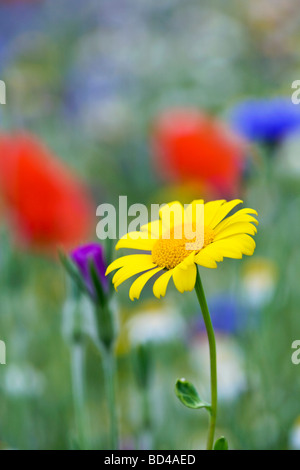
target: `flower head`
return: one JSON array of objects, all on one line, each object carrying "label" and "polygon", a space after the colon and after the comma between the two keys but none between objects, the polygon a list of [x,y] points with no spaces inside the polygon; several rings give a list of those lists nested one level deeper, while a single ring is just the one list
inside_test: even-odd
[{"label": "flower head", "polygon": [[0,135],[0,195],[3,199],[6,212],[18,238],[24,244],[31,247],[53,251],[59,245],[70,248],[81,242],[89,235],[92,224],[93,204],[86,190],[73,174],[33,135],[22,133]]},{"label": "flower head", "polygon": [[94,296],[94,289],[90,271],[90,263],[93,262],[99,280],[102,286],[106,289],[108,284],[105,276],[106,266],[107,268],[104,258],[104,252],[103,248],[100,244],[96,243],[90,243],[77,248],[71,252],[71,257],[79,269],[82,276],[89,292]]},{"label": "flower head", "polygon": [[233,128],[243,136],[252,141],[271,143],[277,142],[296,129],[300,129],[300,110],[292,103],[290,99],[282,98],[274,98],[270,99],[253,99],[244,101],[238,104],[232,111],[232,117],[231,117]]},{"label": "flower head", "polygon": [[[169,280],[172,278],[175,285],[179,292],[190,291],[195,287],[197,269],[196,265],[212,268],[217,268],[217,262],[222,261],[224,257],[235,258],[242,258],[243,254],[251,256],[255,248],[255,243],[251,235],[255,234],[257,230],[253,223],[258,223],[253,214],[257,215],[255,210],[246,208],[238,211],[232,215],[228,216],[235,207],[243,201],[235,200],[228,202],[224,200],[211,201],[205,204],[203,200],[195,200],[185,208],[178,201],[165,205],[160,211],[160,219],[142,226],[140,232],[130,232],[119,240],[116,249],[123,248],[135,249],[146,253],[133,254],[122,257],[111,263],[106,272],[107,275],[114,270],[118,270],[112,280],[115,288],[134,275],[141,274],[133,283],[129,292],[130,300],[138,299],[145,284],[155,275],[160,275],[153,285],[153,293],[158,298],[165,295]],[[203,217],[200,225],[197,209],[200,205],[203,209]]]},{"label": "flower head", "polygon": [[244,142],[220,121],[194,108],[181,108],[167,110],[161,114],[155,122],[152,139],[153,154],[158,173],[166,180],[178,183],[198,184],[198,187],[208,187],[214,194],[231,196],[237,192],[245,164],[245,154],[246,147]]}]

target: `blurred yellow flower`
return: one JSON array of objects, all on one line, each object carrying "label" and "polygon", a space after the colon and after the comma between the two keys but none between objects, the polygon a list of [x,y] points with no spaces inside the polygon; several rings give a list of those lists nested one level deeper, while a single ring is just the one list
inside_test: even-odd
[{"label": "blurred yellow flower", "polygon": [[248,305],[256,309],[257,308],[263,306],[271,300],[275,291],[279,273],[278,272],[278,268],[272,260],[263,257],[259,257],[248,261],[244,266],[242,272],[241,281],[242,293]]},{"label": "blurred yellow flower", "polygon": [[[178,201],[165,205],[159,212],[160,218],[141,227],[141,232],[130,232],[119,240],[116,249],[125,248],[135,249],[146,253],[128,255],[120,258],[111,263],[107,270],[106,275],[117,269],[112,281],[116,289],[122,283],[134,275],[141,274],[131,285],[129,296],[131,300],[138,299],[142,290],[148,281],[155,275],[159,273],[160,275],[153,285],[153,293],[158,298],[165,295],[168,283],[172,276],[176,288],[179,292],[190,291],[195,287],[197,269],[196,265],[212,268],[217,268],[217,262],[223,261],[223,257],[236,258],[242,258],[243,254],[250,256],[253,254],[256,245],[252,237],[257,231],[253,223],[258,223],[253,214],[257,215],[256,211],[248,208],[242,209],[230,216],[227,215],[239,204],[243,202],[237,199],[227,202],[223,200],[212,201],[204,204],[204,200],[196,200],[184,208]],[[203,206],[203,224],[199,232],[197,207]],[[165,214],[172,211],[173,216],[166,222]],[[185,234],[195,233],[194,238]],[[192,245],[193,249],[189,249]]]}]

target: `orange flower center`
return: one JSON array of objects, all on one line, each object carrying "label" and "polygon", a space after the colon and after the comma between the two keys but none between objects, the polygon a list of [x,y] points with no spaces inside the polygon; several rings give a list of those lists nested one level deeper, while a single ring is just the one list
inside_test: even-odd
[{"label": "orange flower center", "polygon": [[[207,227],[204,227],[204,239],[200,238],[201,242],[196,240],[196,237],[189,239],[185,237],[184,229],[182,227],[182,234],[181,238],[178,238],[178,232],[173,228],[167,233],[154,244],[152,251],[152,261],[158,266],[169,270],[174,268],[184,260],[187,256],[193,252],[198,252],[214,241],[214,234],[213,230]],[[196,244],[196,246],[192,249],[187,249],[191,243]]]}]

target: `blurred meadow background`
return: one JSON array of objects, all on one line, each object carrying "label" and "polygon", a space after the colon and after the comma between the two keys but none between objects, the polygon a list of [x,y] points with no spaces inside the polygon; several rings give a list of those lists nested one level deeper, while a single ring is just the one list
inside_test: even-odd
[{"label": "blurred meadow background", "polygon": [[[300,269],[300,106],[291,104],[292,82],[300,78],[300,3],[296,0],[253,0],[249,2],[213,0],[26,0],[0,0],[0,79],[6,82],[6,105],[0,105],[0,339],[6,343],[6,365],[0,365],[0,444],[2,449],[77,449],[78,427],[73,396],[68,313],[75,300],[69,296],[68,279],[55,251],[62,246],[66,253],[81,243],[96,241],[96,207],[104,202],[118,205],[119,195],[127,195],[129,203],[160,204],[177,199],[186,204],[194,199],[243,199],[244,206],[257,209],[259,224],[254,257],[223,261],[216,270],[200,268],[217,337],[219,387],[219,412],[216,435],[226,435],[231,449],[300,449],[300,367],[291,362],[293,340],[300,339],[299,287]],[[170,284],[165,299],[155,300],[149,284],[138,301],[130,302],[127,282],[114,298],[119,325],[117,347],[117,400],[122,449],[198,449],[206,444],[207,414],[182,407],[173,390],[177,378],[184,377],[195,384],[204,398],[209,399],[208,345],[195,292],[180,294]],[[85,357],[84,426],[89,449],[108,449],[108,418],[100,356],[94,345],[90,305],[82,297],[75,302],[86,318],[84,339]]]}]

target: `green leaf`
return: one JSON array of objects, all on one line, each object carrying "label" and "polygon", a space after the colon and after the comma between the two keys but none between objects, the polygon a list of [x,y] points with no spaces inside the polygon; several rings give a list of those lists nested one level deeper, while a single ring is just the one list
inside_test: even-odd
[{"label": "green leaf", "polygon": [[97,297],[101,305],[103,306],[105,305],[106,297],[98,274],[93,260],[89,260],[89,268],[92,281],[95,290],[97,295]]},{"label": "green leaf", "polygon": [[218,439],[215,443],[214,448],[214,450],[228,450],[228,443],[225,437],[223,435],[222,437]]},{"label": "green leaf", "polygon": [[84,292],[88,294],[89,294],[87,290],[86,286],[82,279],[78,269],[77,268],[70,258],[64,254],[60,249],[59,251],[59,257],[61,262],[65,269],[80,291]]},{"label": "green leaf", "polygon": [[199,409],[204,408],[211,412],[211,406],[200,398],[196,389],[193,384],[192,384],[183,378],[176,381],[175,392],[182,404],[189,408],[195,409]]}]

